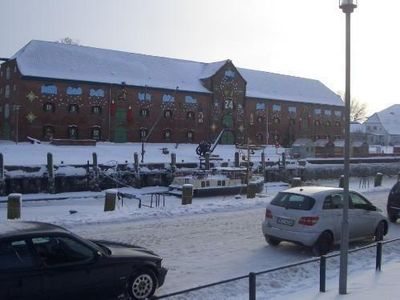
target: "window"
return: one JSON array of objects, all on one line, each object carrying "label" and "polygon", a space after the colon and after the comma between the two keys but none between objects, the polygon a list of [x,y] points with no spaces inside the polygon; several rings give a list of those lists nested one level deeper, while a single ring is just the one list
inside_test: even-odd
[{"label": "window", "polygon": [[262,133],[257,133],[256,135],[256,139],[258,143],[262,143],[264,141],[264,137]]},{"label": "window", "polygon": [[192,120],[195,119],[195,113],[193,111],[189,111],[188,113],[187,111],[187,118],[188,120]]},{"label": "window", "polygon": [[354,193],[350,192],[350,198],[351,202],[350,204],[350,208],[355,209],[367,209],[367,208],[372,206],[372,204],[361,196],[361,195]]},{"label": "window", "polygon": [[41,93],[43,94],[52,95],[56,95],[57,93],[57,87],[55,85],[51,84],[45,84],[47,85],[42,85],[41,88]]},{"label": "window", "polygon": [[323,209],[342,209],[343,207],[343,201],[342,194],[332,194],[334,195],[330,195],[325,198],[323,206]]},{"label": "window", "polygon": [[102,110],[100,106],[92,106],[92,114],[101,114]]},{"label": "window", "polygon": [[280,124],[280,119],[278,117],[274,117],[273,119],[273,123],[276,124]]},{"label": "window", "polygon": [[89,93],[90,97],[104,97],[105,94],[103,89],[90,89]]},{"label": "window", "polygon": [[318,120],[315,120],[314,123],[315,126],[320,126],[321,124],[322,123]]},{"label": "window", "polygon": [[172,111],[170,110],[165,110],[164,113],[164,118],[167,118],[168,119],[172,118]]},{"label": "window", "polygon": [[331,126],[331,122],[330,121],[326,121],[325,125],[326,127],[330,127]]},{"label": "window", "polygon": [[272,205],[283,207],[287,209],[304,210],[310,210],[313,208],[315,201],[313,198],[306,196],[296,194],[281,192],[279,192],[274,198],[271,202],[271,206]]},{"label": "window", "polygon": [[34,262],[29,250],[28,246],[24,240],[18,240],[16,241],[5,241],[0,243],[0,270],[15,269],[19,269],[33,266]]},{"label": "window", "polygon": [[71,139],[77,139],[78,137],[78,130],[77,126],[73,125],[72,125],[68,127],[68,137]]},{"label": "window", "polygon": [[69,106],[69,110],[67,110],[71,113],[75,113],[79,112],[79,106],[76,104],[70,104]]},{"label": "window", "polygon": [[325,110],[324,113],[326,116],[331,116],[331,110]]},{"label": "window", "polygon": [[52,126],[48,126],[48,125],[43,127],[43,136],[46,140],[50,140],[53,139],[54,135],[54,127]]},{"label": "window", "polygon": [[146,139],[147,133],[147,129],[145,128],[141,128],[139,131],[140,138],[142,141],[145,137]]},{"label": "window", "polygon": [[342,112],[340,111],[335,111],[334,113],[336,117],[341,117],[342,116]]},{"label": "window", "polygon": [[55,110],[55,105],[52,103],[48,102],[44,104],[43,107],[43,111],[48,112],[54,112]]},{"label": "window", "polygon": [[292,114],[296,114],[297,109],[296,108],[296,107],[291,106],[289,107],[288,108],[288,112]]},{"label": "window", "polygon": [[82,89],[79,87],[68,87],[66,91],[67,95],[73,96],[77,96],[82,94]]},{"label": "window", "polygon": [[149,117],[149,109],[144,109],[146,108],[142,109],[139,111],[140,116],[143,117]]},{"label": "window", "polygon": [[174,98],[173,96],[168,94],[164,94],[162,98],[162,102],[167,103],[173,103],[175,99]]},{"label": "window", "polygon": [[164,129],[163,137],[164,135],[164,140],[169,141],[171,138],[171,131],[170,129],[166,129],[165,131]]},{"label": "window", "polygon": [[314,109],[314,114],[317,115],[321,115],[321,109]]},{"label": "window", "polygon": [[15,83],[13,86],[13,91],[16,92],[17,90],[17,85]]},{"label": "window", "polygon": [[258,116],[257,118],[257,122],[260,123],[261,123],[265,120],[264,119],[262,116]]},{"label": "window", "polygon": [[83,244],[71,238],[62,236],[54,236],[48,237],[38,237],[32,238],[32,242],[35,250],[45,265],[50,266],[55,266],[89,261],[94,258],[94,251]]},{"label": "window", "polygon": [[101,138],[101,131],[100,127],[93,127],[91,133],[91,138],[95,140],[100,140]]},{"label": "window", "polygon": [[188,131],[187,134],[187,138],[188,142],[193,142],[194,138],[194,132],[192,131]]},{"label": "window", "polygon": [[4,92],[5,98],[9,98],[10,94],[10,87],[11,86],[7,85],[5,87],[5,94]]},{"label": "window", "polygon": [[274,104],[272,108],[273,112],[280,112],[281,110],[281,106],[276,104],[275,105]]},{"label": "window", "polygon": [[10,68],[11,67],[7,66],[6,71],[6,80],[9,80],[10,78]]},{"label": "window", "polygon": [[256,103],[256,110],[265,110],[265,103]]},{"label": "window", "polygon": [[139,91],[138,96],[139,101],[151,101],[151,94],[147,92],[140,92]]},{"label": "window", "polygon": [[340,127],[341,125],[342,124],[338,121],[336,121],[335,124],[336,127]]}]

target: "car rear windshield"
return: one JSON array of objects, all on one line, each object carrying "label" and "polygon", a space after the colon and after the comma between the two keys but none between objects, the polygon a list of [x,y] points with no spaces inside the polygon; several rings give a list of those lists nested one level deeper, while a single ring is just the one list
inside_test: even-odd
[{"label": "car rear windshield", "polygon": [[307,210],[311,210],[315,204],[315,200],[312,198],[307,196],[296,194],[283,192],[279,192],[271,202],[271,205],[279,206],[281,207],[285,207],[286,209]]}]

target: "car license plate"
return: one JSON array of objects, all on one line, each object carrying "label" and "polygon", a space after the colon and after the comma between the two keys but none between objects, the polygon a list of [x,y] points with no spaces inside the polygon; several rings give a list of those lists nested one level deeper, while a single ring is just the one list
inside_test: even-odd
[{"label": "car license plate", "polygon": [[285,218],[277,217],[277,223],[280,224],[289,226],[293,226],[294,224],[294,220]]}]

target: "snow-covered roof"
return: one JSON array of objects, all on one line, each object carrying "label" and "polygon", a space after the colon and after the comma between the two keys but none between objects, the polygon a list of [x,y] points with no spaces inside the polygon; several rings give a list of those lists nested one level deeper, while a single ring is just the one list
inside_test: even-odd
[{"label": "snow-covered roof", "polygon": [[365,126],[362,124],[358,122],[351,122],[350,125],[350,132],[353,133],[365,133]]},{"label": "snow-covered roof", "polygon": [[400,135],[400,104],[395,104],[377,113],[376,114],[387,133],[391,135]]},{"label": "snow-covered roof", "polygon": [[313,147],[313,141],[311,139],[305,138],[299,138],[297,139],[296,139],[292,145],[292,147],[311,146],[310,145],[310,143]]},{"label": "snow-covered roof", "polygon": [[[205,93],[211,92],[203,85],[201,79],[208,78],[217,72],[228,60],[219,62],[207,63],[124,52],[83,46],[62,44],[62,43],[32,40],[11,58],[16,60],[21,74],[26,76],[114,84],[119,84],[123,83],[134,86],[146,86],[158,88],[173,89],[179,88],[180,90]],[[247,82],[246,96],[265,99],[285,100],[290,101],[341,106],[345,105],[341,98],[320,82],[316,80],[246,69],[237,68],[239,72]]]}]

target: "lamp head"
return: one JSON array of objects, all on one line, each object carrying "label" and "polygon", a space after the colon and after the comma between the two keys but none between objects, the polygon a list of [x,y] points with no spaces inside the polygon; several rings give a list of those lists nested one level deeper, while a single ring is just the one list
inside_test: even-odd
[{"label": "lamp head", "polygon": [[357,6],[357,0],[339,0],[339,6],[343,11],[345,13],[352,13]]}]

